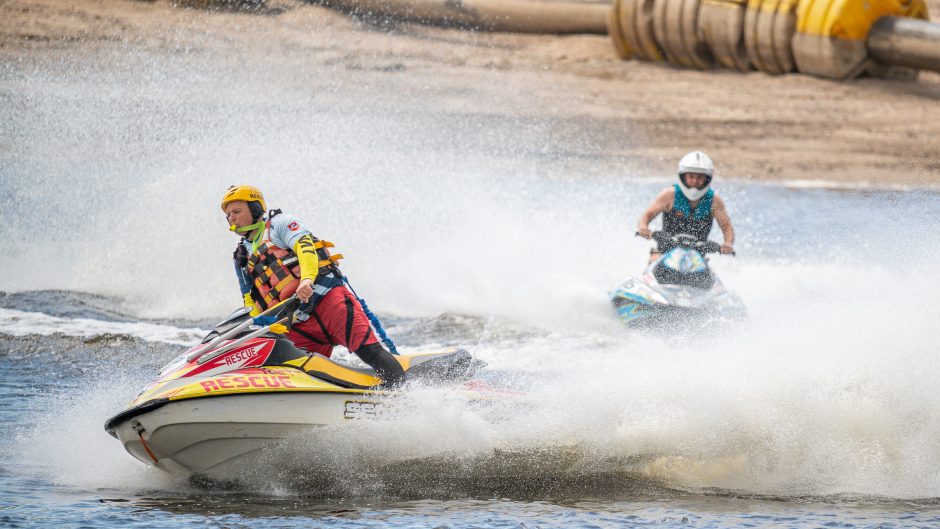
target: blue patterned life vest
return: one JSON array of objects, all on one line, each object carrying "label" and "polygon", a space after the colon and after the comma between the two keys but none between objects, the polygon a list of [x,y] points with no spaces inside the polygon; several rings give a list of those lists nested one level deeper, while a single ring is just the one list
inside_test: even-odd
[{"label": "blue patterned life vest", "polygon": [[694,236],[701,241],[706,241],[713,225],[712,202],[715,192],[710,188],[696,205],[694,211],[690,202],[682,192],[678,184],[673,186],[675,195],[672,210],[663,214],[663,231],[670,236],[682,233]]}]

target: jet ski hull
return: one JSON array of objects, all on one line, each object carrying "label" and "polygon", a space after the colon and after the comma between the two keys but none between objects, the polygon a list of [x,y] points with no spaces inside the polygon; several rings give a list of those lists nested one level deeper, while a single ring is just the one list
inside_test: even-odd
[{"label": "jet ski hull", "polygon": [[678,247],[671,250],[649,265],[642,276],[631,278],[610,292],[610,299],[622,321],[630,327],[667,327],[679,323],[683,325],[696,324],[707,325],[714,322],[737,321],[746,318],[745,305],[737,294],[727,289],[721,281],[707,265],[707,260],[695,249]]},{"label": "jet ski hull", "polygon": [[140,410],[139,414],[129,414],[108,426],[129,453],[142,462],[175,474],[204,474],[237,475],[237,469],[258,451],[280,440],[301,436],[318,427],[337,425],[357,420],[383,418],[387,406],[377,392],[361,393],[340,390],[336,392],[312,392],[233,394],[169,401]]},{"label": "jet ski hull", "polygon": [[707,325],[711,323],[740,321],[746,319],[746,310],[738,298],[730,298],[725,302],[696,307],[684,307],[646,303],[626,298],[620,298],[613,301],[621,321],[631,327],[655,328],[675,324],[689,325],[694,324]]}]

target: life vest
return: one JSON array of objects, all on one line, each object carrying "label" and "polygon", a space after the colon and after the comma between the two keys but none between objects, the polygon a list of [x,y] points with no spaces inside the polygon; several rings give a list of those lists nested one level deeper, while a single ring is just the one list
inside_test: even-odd
[{"label": "life vest", "polygon": [[[273,211],[266,222],[261,241],[251,255],[246,256],[247,252],[241,242],[236,250],[236,259],[243,270],[251,287],[251,296],[261,310],[266,310],[293,295],[299,286],[301,273],[298,257],[292,249],[284,249],[274,244],[270,237],[270,229],[271,219],[280,211]],[[337,262],[342,258],[341,254],[331,255],[328,248],[335,247],[333,243],[311,236],[317,253],[319,270],[313,286],[314,292],[311,302],[315,302],[333,288],[343,283]],[[240,252],[244,259],[239,259]]]},{"label": "life vest", "polygon": [[691,235],[702,241],[706,241],[713,225],[712,202],[715,192],[710,188],[699,201],[693,211],[690,201],[685,197],[677,183],[674,187],[675,196],[672,210],[663,214],[663,231],[669,235],[686,234]]}]

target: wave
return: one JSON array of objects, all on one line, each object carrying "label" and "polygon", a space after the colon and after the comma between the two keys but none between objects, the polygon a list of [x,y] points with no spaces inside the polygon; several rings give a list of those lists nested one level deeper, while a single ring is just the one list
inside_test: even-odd
[{"label": "wave", "polygon": [[0,334],[17,337],[60,335],[64,337],[76,337],[86,339],[113,336],[138,338],[147,341],[186,345],[194,345],[208,332],[197,328],[182,328],[143,322],[129,322],[111,321],[89,318],[63,318],[39,312],[24,311],[4,308],[0,308]]}]

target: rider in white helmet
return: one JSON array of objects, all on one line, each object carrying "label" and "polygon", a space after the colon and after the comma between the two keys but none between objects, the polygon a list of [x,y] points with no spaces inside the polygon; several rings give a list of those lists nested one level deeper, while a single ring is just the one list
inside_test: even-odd
[{"label": "rider in white helmet", "polygon": [[[713,161],[701,151],[694,151],[683,156],[678,165],[678,182],[660,193],[638,220],[637,233],[641,236],[648,239],[653,236],[648,224],[659,214],[663,213],[663,231],[670,236],[682,233],[692,235],[703,241],[707,239],[712,227],[713,221],[717,221],[724,238],[720,252],[727,255],[733,252],[734,230],[723,201],[710,187],[714,172]],[[661,256],[657,248],[651,251],[650,262]]]}]

